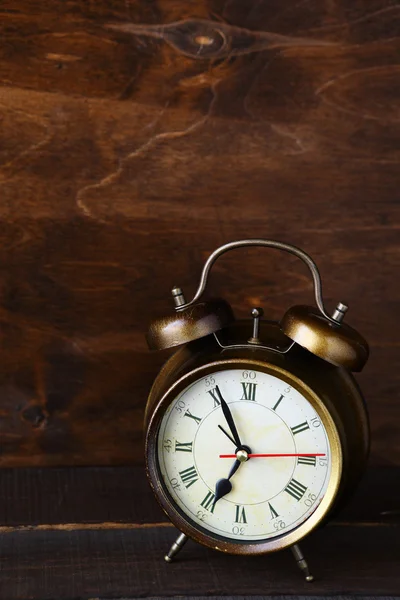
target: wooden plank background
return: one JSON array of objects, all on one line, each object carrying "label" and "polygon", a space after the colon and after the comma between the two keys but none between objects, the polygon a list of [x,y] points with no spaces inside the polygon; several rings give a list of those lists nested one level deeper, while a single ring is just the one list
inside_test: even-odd
[{"label": "wooden plank background", "polygon": [[[399,287],[400,3],[394,0],[163,0],[137,0],[4,0],[0,6],[0,466],[128,464],[142,461],[141,423],[147,391],[164,357],[147,353],[144,338],[147,321],[170,310],[169,289],[177,283],[193,293],[203,261],[216,246],[241,237],[271,237],[301,246],[313,256],[321,268],[328,307],[340,300],[350,303],[349,322],[371,342],[371,358],[359,380],[370,408],[373,439],[372,460],[375,464],[400,464],[399,421]],[[238,316],[244,316],[255,303],[264,306],[267,317],[279,318],[291,304],[312,302],[311,280],[298,260],[273,252],[251,250],[224,257],[216,267],[211,290],[230,299]]]}]

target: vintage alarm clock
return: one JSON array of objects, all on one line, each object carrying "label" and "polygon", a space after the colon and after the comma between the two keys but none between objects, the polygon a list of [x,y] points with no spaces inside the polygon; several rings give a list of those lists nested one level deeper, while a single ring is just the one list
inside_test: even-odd
[{"label": "vintage alarm clock", "polygon": [[[310,256],[296,247],[272,240],[251,239],[232,242],[220,247],[207,259],[195,297],[187,303],[180,288],[174,287],[175,314],[152,322],[147,338],[150,349],[155,350],[177,347],[154,381],[147,403],[145,421],[147,475],[159,503],[180,534],[165,558],[169,562],[189,538],[214,549],[233,554],[254,555],[290,548],[309,582],[313,579],[298,542],[323,523],[346,502],[364,470],[369,448],[368,416],[363,398],[352,373],[362,369],[368,357],[368,345],[361,335],[343,321],[348,306],[340,302],[331,316],[324,309],[319,271]],[[279,323],[261,319],[263,312],[260,308],[252,308],[252,320],[235,321],[231,306],[222,298],[202,300],[210,270],[216,259],[227,251],[250,246],[274,248],[291,253],[305,262],[313,277],[316,307],[296,306],[289,309]]]}]

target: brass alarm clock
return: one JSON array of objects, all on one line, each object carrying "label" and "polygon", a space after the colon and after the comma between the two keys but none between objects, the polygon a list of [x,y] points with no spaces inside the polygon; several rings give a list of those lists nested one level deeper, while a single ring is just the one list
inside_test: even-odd
[{"label": "brass alarm clock", "polygon": [[[147,403],[145,420],[147,476],[159,503],[172,522],[181,533],[164,559],[169,562],[189,538],[214,549],[233,554],[254,555],[290,548],[309,582],[313,579],[298,542],[328,519],[346,502],[363,472],[368,455],[369,439],[368,417],[364,401],[352,373],[362,369],[368,357],[368,345],[361,335],[343,321],[348,306],[339,302],[332,316],[327,313],[323,305],[320,276],[314,261],[303,251],[291,245],[267,239],[250,239],[229,243],[217,249],[206,261],[195,297],[187,303],[180,288],[174,288],[175,314],[151,323],[147,338],[150,349],[155,350],[177,347],[154,381]],[[218,257],[231,249],[260,245],[289,252],[305,262],[313,277],[316,307],[295,306],[288,310],[279,323],[261,319],[263,312],[260,308],[252,308],[252,319],[236,321],[230,306],[224,299],[202,300],[211,267]]]}]

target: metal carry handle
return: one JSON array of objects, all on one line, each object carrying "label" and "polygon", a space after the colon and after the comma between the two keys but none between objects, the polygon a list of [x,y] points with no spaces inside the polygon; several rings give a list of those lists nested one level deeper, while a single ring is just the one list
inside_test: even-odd
[{"label": "metal carry handle", "polygon": [[322,315],[331,322],[337,325],[343,318],[348,306],[339,302],[334,313],[331,317],[325,309],[322,297],[322,287],[321,278],[316,264],[308,254],[295,246],[274,240],[262,239],[246,239],[232,242],[223,245],[214,251],[207,260],[203,268],[198,288],[193,298],[189,302],[177,304],[176,309],[178,311],[186,309],[196,303],[202,296],[206,288],[211,268],[218,258],[225,253],[236,248],[247,247],[255,247],[259,246],[273,248],[287,252],[301,259],[308,267],[311,273],[313,279],[315,302]]}]

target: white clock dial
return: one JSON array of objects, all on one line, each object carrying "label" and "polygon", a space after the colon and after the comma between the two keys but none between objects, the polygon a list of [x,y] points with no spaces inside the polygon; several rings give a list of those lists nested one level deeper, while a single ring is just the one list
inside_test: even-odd
[{"label": "white clock dial", "polygon": [[[201,378],[187,388],[171,403],[162,420],[158,436],[158,462],[162,478],[171,498],[183,513],[198,526],[222,537],[245,542],[270,539],[293,530],[310,517],[322,501],[327,490],[331,473],[331,452],[327,433],[323,423],[312,404],[298,391],[276,376],[265,372],[236,369],[219,370]],[[221,396],[228,405],[242,444],[250,449],[249,459],[241,464],[230,480],[233,488],[215,503],[216,482],[226,478],[236,459],[236,446],[219,427],[233,437],[221,407]]]}]

